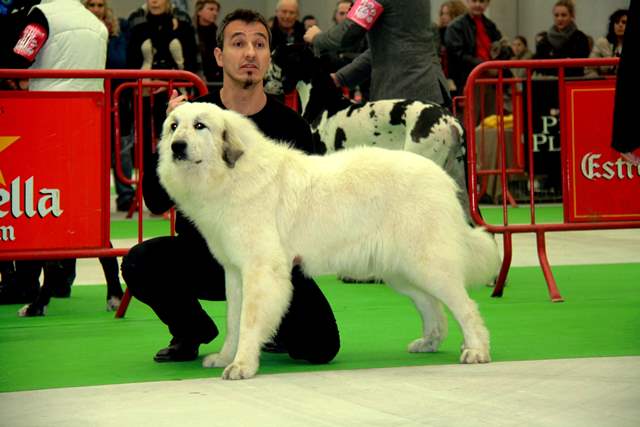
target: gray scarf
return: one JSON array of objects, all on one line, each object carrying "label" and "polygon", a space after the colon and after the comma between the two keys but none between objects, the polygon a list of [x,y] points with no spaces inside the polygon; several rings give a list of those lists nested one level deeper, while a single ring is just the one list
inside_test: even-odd
[{"label": "gray scarf", "polygon": [[574,33],[577,29],[576,23],[572,22],[563,30],[559,31],[555,25],[551,27],[548,33],[548,39],[550,43],[554,49],[558,49],[562,48]]}]

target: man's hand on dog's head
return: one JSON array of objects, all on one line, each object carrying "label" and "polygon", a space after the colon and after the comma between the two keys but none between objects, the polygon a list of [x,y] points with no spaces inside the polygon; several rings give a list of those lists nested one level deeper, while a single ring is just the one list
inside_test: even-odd
[{"label": "man's hand on dog's head", "polygon": [[174,89],[171,94],[171,96],[169,100],[166,113],[167,115],[180,105],[185,102],[187,102],[187,96],[185,95],[180,95],[178,91]]}]

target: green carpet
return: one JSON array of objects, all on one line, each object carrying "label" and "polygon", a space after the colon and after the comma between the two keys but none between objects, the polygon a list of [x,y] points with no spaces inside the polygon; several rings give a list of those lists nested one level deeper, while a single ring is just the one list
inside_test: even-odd
[{"label": "green carpet", "polygon": [[[205,369],[200,366],[202,355],[198,361],[158,365],[152,361],[153,354],[168,342],[169,337],[164,327],[147,307],[133,300],[125,319],[118,320],[104,310],[106,289],[102,286],[76,286],[70,299],[53,299],[47,316],[40,318],[17,318],[18,305],[0,306],[0,392],[62,387],[215,377],[221,376],[221,369]],[[490,288],[481,288],[471,291],[491,332],[493,361],[505,361],[584,357],[640,355],[640,291],[640,264],[622,264],[563,267],[554,267],[554,274],[566,303],[549,303],[543,277],[538,267],[512,268],[504,298],[490,298]],[[419,335],[420,327],[417,313],[409,301],[382,285],[346,285],[327,275],[318,279],[334,309],[342,336],[342,347],[336,359],[328,365],[311,365],[290,360],[286,355],[263,354],[260,374],[441,364],[455,364],[458,360],[461,335],[457,324],[451,320],[449,336],[436,354],[408,354],[405,346]],[[205,307],[223,331],[225,304],[219,302],[206,302]],[[220,337],[202,348],[201,354],[217,351],[222,341]]]},{"label": "green carpet", "polygon": [[[111,235],[112,239],[116,239],[137,238],[137,231],[138,223],[136,218],[127,220],[111,220]],[[146,240],[146,238],[168,235],[170,231],[169,221],[162,218],[155,218],[143,220],[143,234]],[[537,223],[552,223],[556,222],[561,223],[563,219],[563,210],[561,205],[541,205],[536,208],[536,219]],[[530,209],[528,204],[522,204],[515,208],[511,207],[508,208],[508,218],[510,224],[525,224],[530,223]],[[483,217],[488,224],[503,224],[503,213],[501,207],[482,205],[481,210]]]},{"label": "green carpet", "polygon": [[[138,222],[136,218],[132,219],[124,220],[111,220],[111,239],[135,239],[138,235]],[[170,225],[169,221],[162,218],[158,218],[156,219],[145,219],[143,222],[143,235],[145,239],[153,237],[169,235],[170,233]]]},{"label": "green carpet", "polygon": [[[555,204],[546,205],[538,205],[535,210],[535,215],[536,223],[540,224],[545,223],[563,223],[563,205]],[[514,207],[508,206],[507,212],[509,224],[531,224],[531,210],[528,204],[524,203]],[[480,211],[484,219],[487,223],[492,225],[503,224],[503,211],[501,206],[481,206]]]}]

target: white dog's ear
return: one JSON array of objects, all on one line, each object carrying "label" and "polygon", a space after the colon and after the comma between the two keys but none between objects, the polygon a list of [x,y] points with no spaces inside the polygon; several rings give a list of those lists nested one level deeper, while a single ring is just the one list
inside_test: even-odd
[{"label": "white dog's ear", "polygon": [[222,147],[223,151],[221,156],[229,168],[234,168],[235,164],[238,160],[244,153],[244,152],[241,148],[240,142],[233,133],[229,130],[229,126],[225,122],[225,128],[222,133],[223,144]]}]

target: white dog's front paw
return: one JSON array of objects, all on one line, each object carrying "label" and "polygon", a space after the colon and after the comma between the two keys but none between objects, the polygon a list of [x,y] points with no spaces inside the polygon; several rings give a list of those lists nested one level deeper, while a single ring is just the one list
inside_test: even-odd
[{"label": "white dog's front paw", "polygon": [[468,364],[489,363],[491,359],[489,352],[485,349],[479,349],[463,348],[462,353],[460,359],[460,363]]},{"label": "white dog's front paw", "polygon": [[415,340],[408,345],[408,352],[412,353],[436,352],[440,345],[442,339],[438,336],[431,336],[427,338],[420,338]]},{"label": "white dog's front paw", "polygon": [[208,368],[222,368],[228,366],[232,361],[232,357],[226,357],[221,353],[213,353],[208,355],[204,358],[202,363],[203,367]]},{"label": "white dog's front paw", "polygon": [[222,375],[222,379],[231,380],[246,379],[254,377],[256,375],[259,365],[258,363],[234,362],[226,367]]}]

